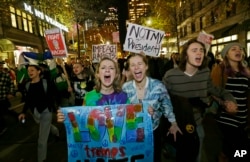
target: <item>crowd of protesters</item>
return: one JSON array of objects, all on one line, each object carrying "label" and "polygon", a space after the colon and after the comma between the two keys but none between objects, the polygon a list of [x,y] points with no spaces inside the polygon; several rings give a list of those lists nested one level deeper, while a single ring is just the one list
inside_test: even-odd
[{"label": "crowd of protesters", "polygon": [[[249,82],[250,73],[249,68],[249,64],[241,44],[237,43],[232,43],[224,47],[221,53],[221,58],[219,61],[212,52],[206,50],[204,44],[196,39],[191,39],[182,48],[181,53],[172,53],[169,59],[162,56],[158,58],[150,57],[143,54],[137,54],[131,53],[124,59],[120,59],[116,62],[108,58],[104,58],[98,63],[91,63],[91,59],[73,60],[69,59],[64,63],[61,61],[57,61],[57,75],[53,78],[50,77],[48,66],[44,64],[28,66],[28,72],[30,79],[25,82],[22,86],[18,86],[24,97],[25,106],[21,114],[19,114],[19,120],[24,120],[27,109],[31,109],[34,119],[44,116],[48,119],[46,123],[40,119],[40,135],[38,140],[39,144],[38,150],[39,158],[39,162],[46,159],[46,150],[49,131],[59,137],[59,132],[51,123],[51,113],[57,112],[57,118],[58,122],[64,122],[64,117],[59,108],[67,106],[98,105],[133,103],[139,103],[150,100],[148,112],[152,117],[154,140],[154,162],[161,162],[161,150],[169,143],[175,150],[175,158],[177,162],[202,162],[202,158],[201,152],[211,151],[213,150],[203,150],[203,142],[206,135],[203,126],[203,120],[210,108],[216,105],[216,110],[212,118],[218,123],[214,126],[219,129],[221,138],[221,149],[215,156],[216,161],[222,162],[245,161],[249,161],[249,155],[239,159],[234,157],[235,150],[249,150],[249,141],[247,132],[249,125]],[[1,110],[3,115],[10,105],[4,102],[15,95],[13,80],[13,76],[9,75],[2,69],[0,74],[0,82],[5,88],[1,90],[0,101],[7,105]],[[1,123],[1,135],[6,131],[6,126],[3,125],[4,121]],[[47,81],[47,90],[44,91],[43,79]],[[41,95],[36,96],[37,91],[44,95],[42,100],[40,100]],[[99,96],[98,100],[93,100],[94,96]],[[121,102],[115,102],[119,97]],[[1,67],[5,62],[0,62]],[[48,96],[47,91],[51,92]],[[0,119],[2,122],[2,114]],[[27,89],[27,82],[29,86]]]}]

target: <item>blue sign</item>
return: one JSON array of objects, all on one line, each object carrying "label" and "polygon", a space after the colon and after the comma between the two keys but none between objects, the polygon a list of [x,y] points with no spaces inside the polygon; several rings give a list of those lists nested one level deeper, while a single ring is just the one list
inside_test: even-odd
[{"label": "blue sign", "polygon": [[153,131],[151,117],[147,112],[147,106],[143,106],[140,104],[122,104],[120,105],[90,106],[84,106],[66,107],[61,109],[65,116],[64,124],[65,124],[67,136],[68,154],[68,161],[71,162],[118,162],[146,162],[153,161]]}]

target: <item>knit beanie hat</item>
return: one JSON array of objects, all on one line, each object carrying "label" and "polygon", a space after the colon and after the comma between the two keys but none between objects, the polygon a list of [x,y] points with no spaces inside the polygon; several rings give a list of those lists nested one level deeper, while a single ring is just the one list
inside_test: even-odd
[{"label": "knit beanie hat", "polygon": [[242,47],[242,45],[241,44],[236,42],[232,42],[232,43],[227,44],[223,49],[221,52],[221,55],[223,59],[226,55],[226,54],[231,47],[233,46],[237,46]]}]

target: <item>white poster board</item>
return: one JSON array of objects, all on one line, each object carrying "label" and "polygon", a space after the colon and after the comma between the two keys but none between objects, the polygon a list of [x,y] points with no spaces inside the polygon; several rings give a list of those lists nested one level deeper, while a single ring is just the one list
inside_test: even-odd
[{"label": "white poster board", "polygon": [[117,54],[116,56],[117,50],[117,46],[115,45],[101,44],[97,44],[99,45],[92,45],[92,62],[95,63],[101,62],[99,61],[104,57],[108,57],[112,59],[117,60]]},{"label": "white poster board", "polygon": [[129,23],[128,24],[128,25],[126,37],[125,42],[123,46],[124,50],[127,51],[136,53],[140,53],[142,52],[146,55],[152,56],[154,57],[158,57],[161,51],[161,47],[162,41],[165,35],[165,32],[163,31],[158,30],[135,24]]}]

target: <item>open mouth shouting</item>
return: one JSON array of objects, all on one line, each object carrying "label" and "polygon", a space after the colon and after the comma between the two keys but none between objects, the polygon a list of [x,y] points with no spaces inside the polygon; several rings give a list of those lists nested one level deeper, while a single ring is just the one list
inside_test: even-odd
[{"label": "open mouth shouting", "polygon": [[194,58],[194,65],[199,66],[202,64],[203,58],[200,56],[198,56]]},{"label": "open mouth shouting", "polygon": [[242,54],[240,53],[236,53],[234,56],[236,59],[241,60],[242,58]]},{"label": "open mouth shouting", "polygon": [[104,82],[107,83],[111,83],[112,82],[111,77],[111,75],[109,74],[105,74],[104,77]]},{"label": "open mouth shouting", "polygon": [[141,79],[143,77],[143,73],[140,71],[136,72],[134,72],[134,78],[137,79]]}]

